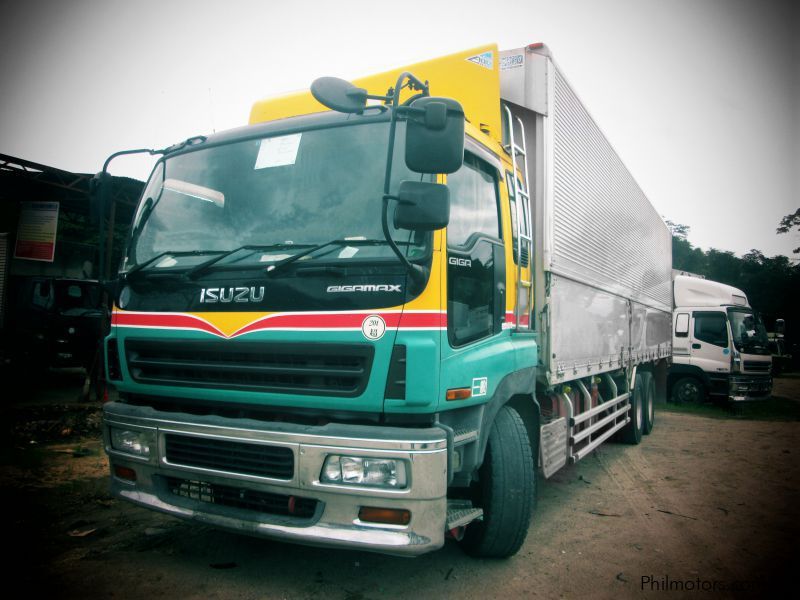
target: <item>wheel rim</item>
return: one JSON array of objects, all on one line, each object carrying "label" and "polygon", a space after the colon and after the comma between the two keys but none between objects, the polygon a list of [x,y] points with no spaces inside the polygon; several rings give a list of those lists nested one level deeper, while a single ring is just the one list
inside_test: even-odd
[{"label": "wheel rim", "polygon": [[686,382],[680,387],[678,395],[681,401],[693,403],[698,401],[700,393],[698,385],[692,382]]},{"label": "wheel rim", "polygon": [[654,420],[654,398],[652,394],[648,394],[648,418],[651,425]]}]

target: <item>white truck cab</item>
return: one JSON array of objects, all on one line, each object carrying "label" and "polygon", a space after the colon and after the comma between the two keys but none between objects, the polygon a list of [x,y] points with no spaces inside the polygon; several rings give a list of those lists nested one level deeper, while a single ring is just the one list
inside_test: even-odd
[{"label": "white truck cab", "polygon": [[674,309],[673,318],[673,359],[668,382],[672,400],[676,402],[701,402],[710,397],[737,402],[769,398],[772,389],[771,358],[766,331],[760,318],[752,309],[744,292],[728,285],[685,274],[675,274],[673,280]]}]

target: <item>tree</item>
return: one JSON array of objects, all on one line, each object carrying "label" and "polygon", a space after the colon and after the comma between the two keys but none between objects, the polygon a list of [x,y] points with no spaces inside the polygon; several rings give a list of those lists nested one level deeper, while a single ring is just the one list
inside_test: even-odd
[{"label": "tree", "polygon": [[675,223],[670,220],[665,220],[666,223],[672,234],[672,250],[673,268],[678,270],[685,271],[696,274],[704,273],[706,266],[706,257],[702,250],[698,248],[694,248],[687,238],[690,229],[687,225]]},{"label": "tree", "polygon": [[[786,215],[781,221],[779,226],[776,231],[778,234],[789,233],[794,227],[800,232],[800,207],[792,214]],[[793,253],[800,253],[800,247],[793,249]]]}]

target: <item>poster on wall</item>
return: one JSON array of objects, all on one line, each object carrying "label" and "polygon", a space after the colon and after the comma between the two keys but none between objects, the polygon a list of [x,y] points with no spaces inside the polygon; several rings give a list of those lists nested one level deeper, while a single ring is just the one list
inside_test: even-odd
[{"label": "poster on wall", "polygon": [[21,208],[14,254],[14,258],[52,262],[54,258],[59,210],[59,202],[30,201],[21,203]]}]

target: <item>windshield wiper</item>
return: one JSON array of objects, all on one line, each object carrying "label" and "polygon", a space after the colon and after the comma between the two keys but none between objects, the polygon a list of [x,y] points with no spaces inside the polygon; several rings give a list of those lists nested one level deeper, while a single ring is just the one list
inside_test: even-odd
[{"label": "windshield wiper", "polygon": [[[356,245],[388,245],[387,240],[367,239],[334,239],[327,242],[315,245],[302,252],[297,253],[292,256],[277,262],[267,267],[265,271],[268,275],[273,275],[279,270],[296,261],[317,251],[329,246]],[[333,251],[333,249],[321,255],[326,255]],[[400,242],[398,243],[408,245],[408,242]]]},{"label": "windshield wiper", "polygon": [[[198,250],[186,251],[170,251],[169,250],[160,253],[142,263],[137,264],[127,271],[121,274],[127,279],[137,273],[142,271],[160,259],[169,256],[179,257],[203,255],[213,253],[224,253],[224,251]],[[170,271],[162,273],[164,274],[170,273],[175,274],[175,271]],[[180,275],[184,276],[186,274],[181,270]],[[148,274],[153,273],[152,271],[147,271]]]},{"label": "windshield wiper", "polygon": [[300,248],[306,248],[310,246],[306,244],[295,244],[277,243],[279,244],[255,245],[243,245],[232,250],[223,252],[219,255],[188,270],[184,275],[190,279],[194,279],[222,260],[238,252],[248,250],[252,250],[253,252],[260,251],[283,249]]}]

